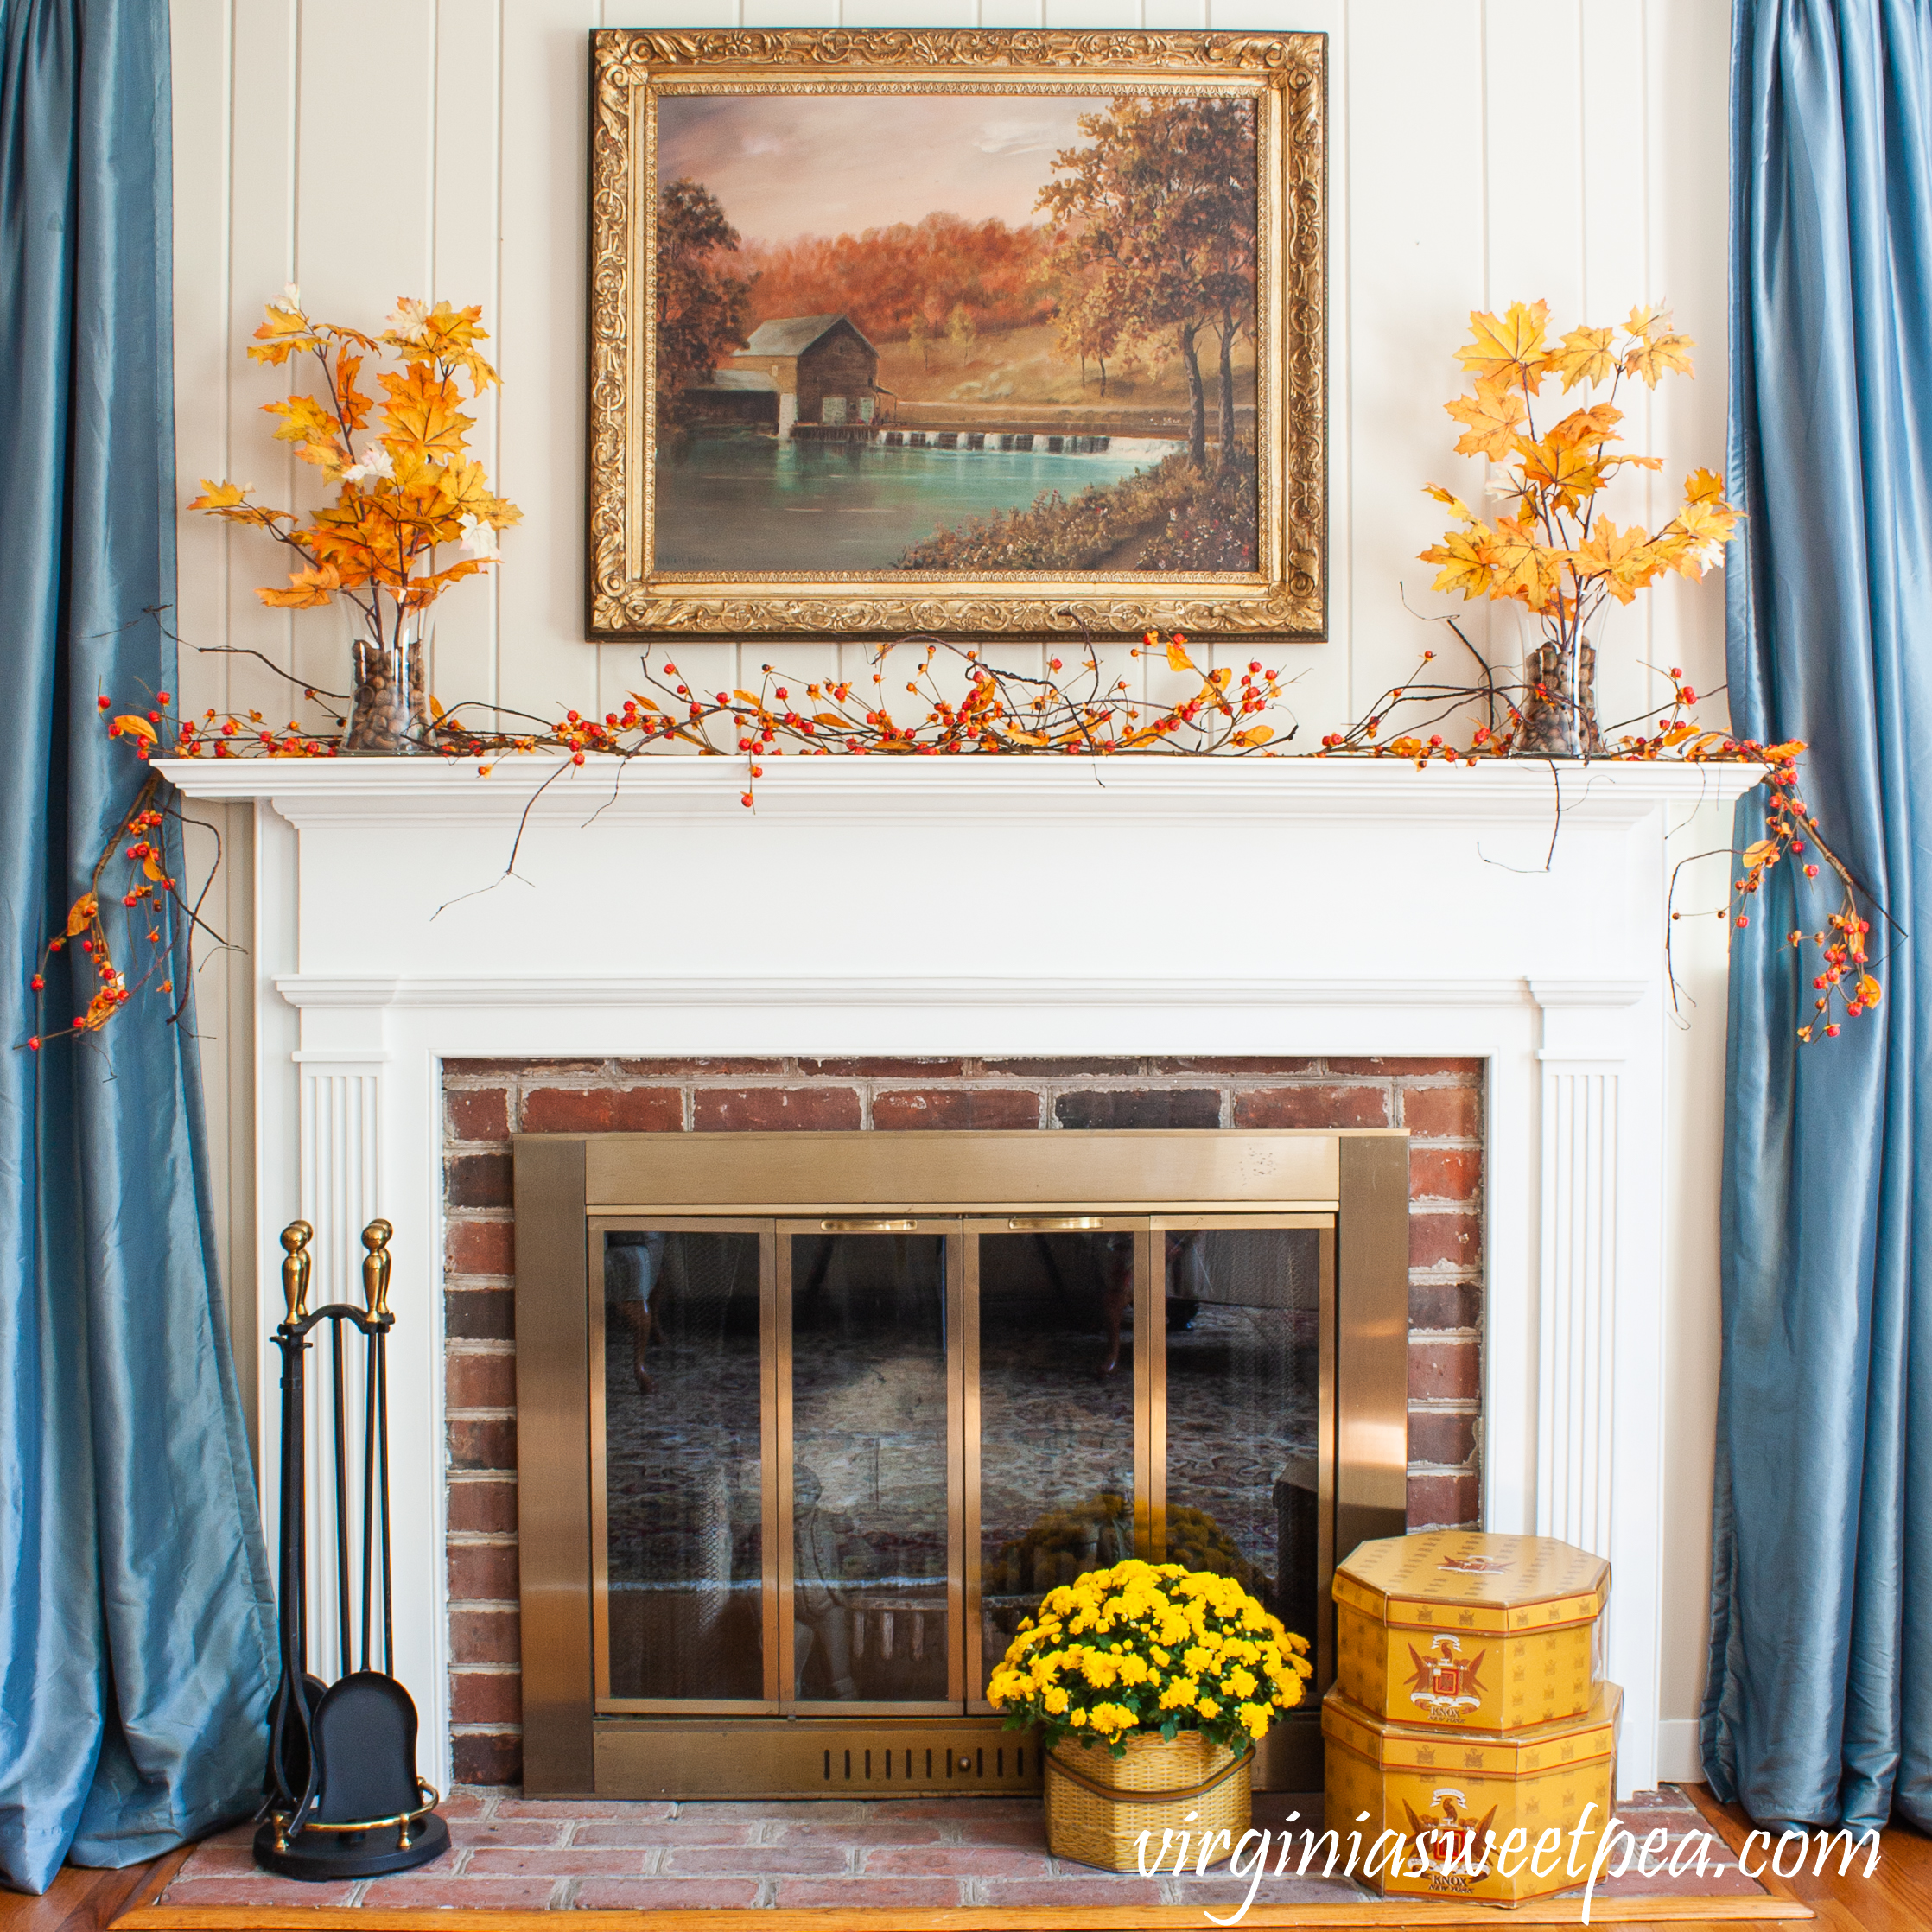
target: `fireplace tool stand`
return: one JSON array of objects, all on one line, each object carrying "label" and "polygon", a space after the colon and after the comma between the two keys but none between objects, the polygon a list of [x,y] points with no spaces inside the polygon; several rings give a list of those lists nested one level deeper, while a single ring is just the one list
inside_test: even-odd
[{"label": "fireplace tool stand", "polygon": [[[416,1770],[417,1713],[408,1693],[394,1676],[385,1345],[394,1318],[387,1306],[392,1227],[377,1219],[363,1232],[365,1308],[342,1303],[308,1309],[313,1228],[299,1220],[283,1231],[285,1318],[274,1337],[283,1357],[279,1575],[281,1676],[271,1714],[270,1751],[254,1852],[258,1865],[283,1875],[306,1880],[344,1879],[396,1872],[423,1865],[448,1848],[448,1828],[435,1811],[440,1797]],[[333,1392],[333,1470],[337,1649],[345,1674],[326,1687],[308,1668],[306,1368],[310,1331],[328,1325]],[[361,1474],[360,1668],[353,1671],[349,1427],[345,1330],[353,1328],[363,1337],[365,1358]],[[380,1573],[380,1669],[372,1668],[374,1573]]]}]

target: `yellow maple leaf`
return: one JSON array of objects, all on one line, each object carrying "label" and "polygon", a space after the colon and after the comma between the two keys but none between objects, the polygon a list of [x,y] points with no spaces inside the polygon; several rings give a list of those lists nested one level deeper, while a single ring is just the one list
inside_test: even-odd
[{"label": "yellow maple leaf", "polygon": [[1541,377],[1550,366],[1550,357],[1542,346],[1548,315],[1548,302],[1539,301],[1532,304],[1513,302],[1501,320],[1489,312],[1471,312],[1471,340],[1457,353],[1459,361],[1479,380],[1519,384],[1530,395],[1537,393]]},{"label": "yellow maple leaf", "polygon": [[382,439],[396,455],[455,457],[463,454],[466,433],[474,421],[459,411],[460,395],[452,381],[435,376],[426,365],[413,364],[400,376],[384,373],[378,379],[390,397],[382,415],[391,431]]},{"label": "yellow maple leaf", "polygon": [[1466,530],[1446,532],[1441,543],[1420,554],[1420,561],[1441,566],[1433,588],[1440,592],[1459,591],[1465,599],[1473,599],[1489,591],[1494,573],[1488,547],[1493,534],[1486,524],[1475,519]]},{"label": "yellow maple leaf", "polygon": [[257,343],[249,346],[246,353],[251,359],[272,365],[280,365],[296,352],[320,347],[322,341],[297,307],[270,303],[265,306],[266,320],[253,331]]},{"label": "yellow maple leaf", "polygon": [[1472,513],[1463,500],[1451,491],[1432,483],[1425,486],[1425,493],[1450,509],[1452,514],[1461,519],[1468,520]]},{"label": "yellow maple leaf", "polygon": [[1607,378],[1618,365],[1611,346],[1614,330],[1579,327],[1568,331],[1561,340],[1561,346],[1548,357],[1549,372],[1563,378],[1563,389],[1567,392],[1579,383],[1594,383]]},{"label": "yellow maple leaf", "polygon": [[242,505],[252,486],[244,486],[224,481],[219,483],[205,478],[201,480],[202,494],[191,501],[187,507],[191,510],[217,512]]},{"label": "yellow maple leaf", "polygon": [[1722,480],[1708,468],[1700,467],[1690,473],[1685,481],[1684,494],[1687,501],[1694,503],[1714,502],[1722,505],[1724,497],[1724,484]]},{"label": "yellow maple leaf", "polygon": [[1546,611],[1558,593],[1561,565],[1567,553],[1541,542],[1536,536],[1535,515],[1527,510],[1519,518],[1499,518],[1489,550],[1494,576],[1490,594],[1494,598],[1519,600],[1533,611]]},{"label": "yellow maple leaf", "polygon": [[291,575],[288,588],[261,587],[257,592],[263,604],[273,607],[292,608],[321,607],[328,604],[332,593],[342,586],[342,576],[333,563],[324,562],[313,569],[305,569]]},{"label": "yellow maple leaf", "polygon": [[1443,406],[1452,417],[1466,426],[1456,446],[1457,454],[1484,455],[1497,461],[1509,454],[1518,427],[1526,420],[1527,409],[1519,393],[1494,383],[1482,383],[1474,396],[1453,397]]},{"label": "yellow maple leaf", "polygon": [[1601,582],[1610,595],[1624,606],[1631,603],[1636,592],[1656,577],[1664,561],[1658,556],[1645,530],[1635,524],[1620,531],[1607,517],[1598,522],[1588,538],[1572,554],[1573,567],[1579,578]]},{"label": "yellow maple leaf", "polygon": [[473,459],[461,462],[453,462],[435,473],[438,490],[457,514],[466,513],[480,518],[485,508],[496,503],[489,490],[486,474],[481,464]]},{"label": "yellow maple leaf", "polygon": [[1670,311],[1639,306],[1632,308],[1627,327],[1634,341],[1624,358],[1624,373],[1640,378],[1654,389],[1662,374],[1673,371],[1692,375],[1693,368],[1687,351],[1695,345],[1694,340],[1672,330]]}]

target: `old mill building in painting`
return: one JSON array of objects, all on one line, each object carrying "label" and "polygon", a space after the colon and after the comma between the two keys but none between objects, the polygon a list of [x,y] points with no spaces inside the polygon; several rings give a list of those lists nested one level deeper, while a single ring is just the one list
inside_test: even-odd
[{"label": "old mill building in painting", "polygon": [[1223,98],[780,95],[665,97],[658,132],[656,567],[670,572],[1250,571],[1256,558],[1255,404],[1255,136],[1252,105]]}]

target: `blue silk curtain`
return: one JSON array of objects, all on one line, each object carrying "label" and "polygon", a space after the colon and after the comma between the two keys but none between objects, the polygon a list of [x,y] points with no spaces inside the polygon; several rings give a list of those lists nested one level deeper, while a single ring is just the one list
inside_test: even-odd
[{"label": "blue silk curtain", "polygon": [[[192,1028],[165,1024],[165,1000],[137,997],[101,1037],[25,1052],[35,1019],[28,982],[46,925],[86,889],[97,852],[131,806],[141,769],[101,728],[97,695],[142,709],[174,681],[172,658],[152,612],[173,598],[168,22],[166,0],[0,0],[0,1877],[20,1889],[43,1891],[62,1861],[127,1865],[250,1808],[262,1774],[272,1648],[270,1586],[212,1257]],[[54,1024],[86,1005],[85,961],[60,959],[48,977]],[[176,931],[175,981],[186,984],[186,957]]]},{"label": "blue silk curtain", "polygon": [[[1832,842],[1911,940],[1873,925],[1884,1003],[1836,1039],[1801,1050],[1791,1036],[1811,1014],[1813,966],[1781,942],[1792,927],[1821,927],[1832,895],[1795,889],[1788,866],[1732,943],[1724,1210],[1723,1379],[1718,1449],[1713,1638],[1701,1743],[1713,1786],[1763,1821],[1932,1824],[1932,1140],[1916,1109],[1928,1043],[1932,864],[1932,11],[1924,0],[1735,0],[1732,82],[1732,491],[1749,517],[1729,563],[1729,678],[1735,728],[1762,740],[1805,740],[1804,793]],[[1745,803],[1739,831],[1756,836],[1764,808]]]}]

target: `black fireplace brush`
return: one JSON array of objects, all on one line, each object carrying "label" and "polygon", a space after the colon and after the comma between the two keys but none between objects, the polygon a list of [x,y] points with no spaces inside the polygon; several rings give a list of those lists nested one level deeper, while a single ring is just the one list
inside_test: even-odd
[{"label": "black fireplace brush", "polygon": [[[448,1848],[448,1827],[435,1812],[439,1795],[416,1771],[417,1713],[408,1692],[394,1676],[385,1344],[394,1318],[387,1306],[392,1227],[378,1219],[363,1230],[365,1307],[340,1303],[308,1310],[314,1229],[299,1220],[283,1231],[285,1316],[274,1338],[283,1357],[279,1574],[281,1678],[272,1708],[268,1764],[253,1851],[258,1864],[280,1874],[307,1880],[342,1879],[397,1872],[427,1863]],[[308,1668],[306,1371],[310,1332],[327,1323],[332,1367],[336,1649],[346,1672],[326,1687]],[[365,1347],[359,1604],[353,1607],[346,1330],[359,1331]],[[373,1668],[373,1578],[380,1564],[380,1668]],[[359,1608],[360,1669],[346,1669],[354,1655],[353,1608]]]}]

